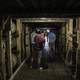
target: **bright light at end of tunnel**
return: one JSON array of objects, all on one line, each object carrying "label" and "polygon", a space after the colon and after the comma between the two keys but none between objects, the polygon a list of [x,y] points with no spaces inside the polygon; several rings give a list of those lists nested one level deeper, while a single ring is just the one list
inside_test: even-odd
[{"label": "bright light at end of tunnel", "polygon": [[50,32],[49,28],[48,30],[47,28],[47,32]]},{"label": "bright light at end of tunnel", "polygon": [[40,19],[42,19],[43,20],[47,18],[44,17]]}]

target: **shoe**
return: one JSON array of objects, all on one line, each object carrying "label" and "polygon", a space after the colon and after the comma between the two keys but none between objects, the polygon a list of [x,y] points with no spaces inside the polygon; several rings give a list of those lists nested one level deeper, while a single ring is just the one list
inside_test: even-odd
[{"label": "shoe", "polygon": [[32,66],[30,66],[30,69],[32,69]]},{"label": "shoe", "polygon": [[43,67],[40,67],[40,70],[43,70]]}]

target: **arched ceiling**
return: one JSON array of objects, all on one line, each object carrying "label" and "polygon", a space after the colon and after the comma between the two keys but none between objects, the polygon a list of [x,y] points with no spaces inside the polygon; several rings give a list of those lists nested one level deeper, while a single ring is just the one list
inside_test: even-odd
[{"label": "arched ceiling", "polygon": [[21,15],[25,14],[24,15],[28,14],[32,14],[35,15],[39,13],[39,14],[41,13],[44,14],[42,13],[47,14],[55,14],[59,15],[64,14],[69,14],[67,13],[71,14],[75,15],[73,14],[78,14],[79,16],[80,12],[80,8],[79,10],[80,6],[80,0],[0,0],[0,13],[8,14],[8,13],[17,15],[18,14],[23,14]]}]

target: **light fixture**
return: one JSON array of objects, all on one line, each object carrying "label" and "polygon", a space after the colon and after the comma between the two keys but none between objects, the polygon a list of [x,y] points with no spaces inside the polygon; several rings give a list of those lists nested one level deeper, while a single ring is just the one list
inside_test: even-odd
[{"label": "light fixture", "polygon": [[50,32],[49,28],[48,30],[47,28],[47,32]]},{"label": "light fixture", "polygon": [[47,19],[43,17],[42,19],[41,17],[42,20]]}]

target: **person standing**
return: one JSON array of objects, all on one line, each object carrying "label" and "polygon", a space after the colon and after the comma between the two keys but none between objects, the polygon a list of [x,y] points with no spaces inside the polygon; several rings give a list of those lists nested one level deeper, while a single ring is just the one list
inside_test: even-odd
[{"label": "person standing", "polygon": [[48,32],[48,37],[49,49],[50,49],[49,54],[51,60],[53,60],[55,56],[55,44],[56,36],[52,29],[51,29],[49,33]]},{"label": "person standing", "polygon": [[[39,31],[37,31],[37,33],[34,39],[35,43],[35,52],[36,50],[35,62],[34,63],[36,66],[40,68],[41,61],[42,53],[44,46],[44,40],[45,40],[42,33]],[[38,65],[36,65],[36,64],[37,64]]]},{"label": "person standing", "polygon": [[36,31],[33,31],[31,34],[31,53],[29,57],[27,63],[28,61],[28,65],[31,69],[34,63],[35,53],[35,43],[34,39],[36,35]]},{"label": "person standing", "polygon": [[41,59],[41,65],[42,69],[47,69],[48,67],[48,54],[49,48],[47,39],[47,35],[48,34],[44,33],[44,37],[45,41],[44,42],[44,46]]},{"label": "person standing", "polygon": [[33,31],[31,35],[31,40],[32,48],[32,52],[33,52],[35,45],[35,43],[34,39],[37,34],[36,31]]}]

